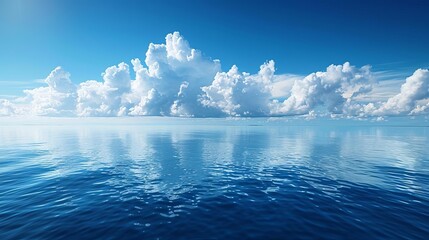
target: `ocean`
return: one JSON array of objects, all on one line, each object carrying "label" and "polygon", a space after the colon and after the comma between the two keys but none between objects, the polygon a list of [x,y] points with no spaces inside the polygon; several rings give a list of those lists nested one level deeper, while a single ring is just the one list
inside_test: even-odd
[{"label": "ocean", "polygon": [[314,120],[279,118],[235,119],[192,119],[148,117],[144,118],[93,118],[89,119],[41,118],[37,120],[20,119],[0,122],[0,239],[273,239],[427,239],[429,235],[429,129],[427,121],[376,122],[349,120]]}]

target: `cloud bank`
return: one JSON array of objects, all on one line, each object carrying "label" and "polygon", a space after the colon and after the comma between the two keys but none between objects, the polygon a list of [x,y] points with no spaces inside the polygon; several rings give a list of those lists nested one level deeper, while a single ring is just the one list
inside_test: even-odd
[{"label": "cloud bank", "polygon": [[[130,61],[131,66],[123,62],[107,68],[102,75],[102,81],[89,80],[76,85],[71,81],[71,75],[61,67],[55,68],[45,79],[46,86],[24,91],[24,97],[8,100],[0,99],[0,116],[25,115],[90,117],[95,116],[169,116],[192,117],[248,117],[271,116],[304,115],[315,117],[316,113],[350,117],[374,117],[400,115],[429,114],[429,73],[427,69],[417,69],[410,77],[406,78],[398,93],[383,101],[366,102],[361,99],[372,99],[371,94],[376,94],[375,89],[379,84],[370,66],[356,67],[347,62],[341,65],[330,65],[323,71],[315,72],[305,76],[285,74],[276,74],[275,62],[271,60],[262,64],[258,72],[253,74],[239,71],[238,67],[234,65],[226,72],[222,71],[220,61],[204,57],[200,51],[190,47],[189,43],[177,31],[166,36],[164,44],[149,44],[144,61],[137,58]],[[135,79],[131,79],[131,71],[135,72]]]}]

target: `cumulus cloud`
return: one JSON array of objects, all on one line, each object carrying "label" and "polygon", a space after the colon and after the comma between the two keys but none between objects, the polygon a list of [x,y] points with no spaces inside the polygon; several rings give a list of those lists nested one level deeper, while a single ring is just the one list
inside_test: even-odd
[{"label": "cumulus cloud", "polygon": [[15,112],[13,104],[9,101],[5,99],[0,99],[0,116],[7,116],[14,115]]},{"label": "cumulus cloud", "polygon": [[291,95],[290,94],[292,88],[296,80],[301,80],[305,77],[304,76],[295,74],[282,74],[278,75],[274,75],[273,78],[273,82],[271,92],[272,97],[276,99],[286,98]]},{"label": "cumulus cloud", "polygon": [[343,113],[346,102],[351,102],[354,97],[371,90],[374,81],[371,76],[370,66],[365,66],[361,68],[357,68],[347,62],[342,65],[330,65],[325,72],[318,72],[310,74],[303,79],[296,80],[291,90],[291,95],[281,103],[274,100],[274,108],[272,113],[281,115],[296,114],[305,114],[319,106],[324,106],[328,112],[335,113]]},{"label": "cumulus cloud", "polygon": [[77,116],[121,116],[126,115],[126,108],[123,104],[123,95],[129,92],[131,88],[131,81],[129,67],[126,63],[121,63],[117,66],[108,67],[103,74],[102,73],[104,82],[98,82],[94,80],[84,82],[79,85],[77,92]]},{"label": "cumulus cloud", "polygon": [[426,69],[417,69],[413,74],[413,75],[407,78],[406,81],[401,87],[400,93],[390,98],[378,108],[373,111],[372,114],[379,115],[397,115],[405,113],[418,113],[425,112],[428,106],[427,104],[427,100],[429,97],[429,71]]},{"label": "cumulus cloud", "polygon": [[58,116],[71,116],[75,115],[76,101],[76,95],[75,88],[70,79],[70,73],[64,71],[61,67],[57,67],[51,72],[45,80],[47,87],[41,87],[23,91],[26,95],[25,99],[30,102],[30,110],[29,112],[35,115]]},{"label": "cumulus cloud", "polygon": [[202,87],[210,83],[217,72],[221,70],[219,61],[206,58],[197,50],[190,48],[189,43],[178,33],[167,34],[165,44],[150,44],[144,61],[145,67],[139,59],[133,59],[131,62],[137,78],[133,81],[130,76],[130,68],[128,64],[123,63],[107,68],[102,75],[103,81],[90,80],[80,83],[77,87],[70,82],[70,74],[65,72],[60,68],[55,69],[45,81],[49,86],[24,91],[31,102],[32,113],[36,115],[63,115],[67,113],[74,114],[78,116],[110,116],[143,115],[188,116],[203,116],[214,115],[216,111],[207,108],[200,104],[199,99]]},{"label": "cumulus cloud", "polygon": [[127,96],[128,102],[132,105],[129,112],[132,115],[146,115],[199,116],[211,115],[211,110],[203,107],[198,101],[198,95],[201,94],[201,88],[211,82],[216,73],[221,70],[220,63],[218,60],[213,60],[203,57],[200,51],[190,48],[189,43],[177,32],[167,35],[165,44],[150,44],[146,56],[145,63],[147,67],[144,67],[139,59],[132,60],[133,67],[136,74],[136,80],[132,82],[132,92]]},{"label": "cumulus cloud", "polygon": [[362,117],[375,116],[388,116],[411,115],[415,115],[424,114],[429,112],[429,74],[427,69],[418,69],[409,77],[405,81],[400,87],[400,92],[388,98],[384,101],[364,103],[356,102],[349,104],[349,108],[347,114],[350,115]]},{"label": "cumulus cloud", "polygon": [[[60,67],[55,68],[44,81],[46,86],[24,91],[25,97],[17,99],[0,100],[0,116],[27,114],[49,116],[141,116],[152,115],[193,117],[258,116],[305,115],[309,118],[329,114],[337,116],[358,117],[393,115],[422,114],[429,113],[429,70],[419,69],[411,76],[406,79],[399,92],[399,80],[386,78],[380,84],[376,81],[383,72],[372,72],[370,66],[356,67],[347,62],[341,65],[329,65],[325,71],[315,72],[305,76],[290,74],[276,74],[275,64],[273,60],[263,63],[258,72],[252,74],[240,71],[235,64],[227,71],[222,71],[220,61],[203,56],[199,50],[191,48],[189,44],[177,31],[166,36],[165,43],[160,44],[150,43],[143,62],[137,58],[131,60],[131,66],[123,62],[108,68],[101,74],[102,80],[87,80],[76,85],[72,83],[70,74]],[[135,74],[135,79],[132,78],[132,70]]]},{"label": "cumulus cloud", "polygon": [[215,108],[220,110],[225,114],[231,116],[268,116],[270,113],[271,91],[275,69],[274,65],[274,61],[269,61],[261,66],[258,74],[252,75],[245,73],[241,73],[235,65],[227,72],[221,72],[217,73],[212,83],[208,86],[202,87],[203,94],[200,101],[204,106]]}]

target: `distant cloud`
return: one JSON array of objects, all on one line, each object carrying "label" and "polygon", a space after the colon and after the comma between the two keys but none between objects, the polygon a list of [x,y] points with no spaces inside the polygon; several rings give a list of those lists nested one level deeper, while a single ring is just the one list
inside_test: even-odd
[{"label": "distant cloud", "polygon": [[215,114],[212,109],[209,109],[201,105],[198,100],[203,86],[210,84],[217,72],[221,71],[220,61],[203,57],[200,51],[191,48],[186,40],[177,32],[166,35],[166,44],[155,44],[151,43],[147,52],[145,62],[147,68],[143,66],[139,59],[132,60],[133,67],[136,74],[136,80],[132,82],[132,90],[126,97],[130,107],[129,114],[134,115],[155,115],[178,116],[206,116]]},{"label": "distant cloud", "polygon": [[10,101],[4,99],[0,99],[0,116],[7,116],[14,115],[14,107],[10,102]]},{"label": "distant cloud", "polygon": [[379,107],[369,114],[382,115],[393,115],[408,114],[421,113],[425,112],[428,108],[429,88],[429,71],[426,69],[417,69],[413,74],[413,75],[407,78],[406,81],[401,87],[400,93],[390,98]]},{"label": "distant cloud", "polygon": [[75,88],[70,79],[70,73],[64,71],[61,67],[56,67],[45,80],[45,83],[49,86],[36,88],[23,91],[26,95],[25,99],[30,102],[30,108],[28,112],[35,115],[58,116],[71,116],[75,115],[76,101],[76,93]]},{"label": "distant cloud", "polygon": [[[354,100],[360,102],[383,102],[395,95],[400,91],[401,84],[403,83],[403,79],[399,80],[395,79],[396,80],[388,80],[378,81],[378,83],[372,86],[372,90],[366,94],[362,94],[358,96],[356,96]],[[376,76],[374,77],[378,80],[379,80]]]},{"label": "distant cloud", "polygon": [[310,74],[303,79],[295,80],[291,90],[291,94],[287,99],[282,102],[274,101],[275,109],[273,109],[272,114],[284,115],[295,114],[305,114],[320,106],[324,106],[328,112],[337,113],[344,113],[344,108],[346,103],[350,103],[357,95],[370,91],[374,82],[371,75],[370,67],[366,66],[359,68],[352,66],[347,62],[343,65],[330,65],[325,72],[318,72]]},{"label": "distant cloud", "polygon": [[[325,71],[312,73],[306,76],[287,74],[277,75],[273,59],[261,65],[259,71],[254,74],[239,71],[235,65],[227,72],[222,71],[220,61],[204,57],[199,50],[192,49],[189,44],[178,32],[167,34],[165,44],[149,44],[144,62],[137,58],[131,60],[132,70],[126,62],[107,68],[102,75],[102,81],[90,80],[74,85],[71,80],[71,75],[60,67],[55,68],[43,82],[48,86],[25,90],[25,97],[6,100],[0,98],[0,116],[20,115],[73,116],[89,117],[94,116],[137,116],[152,115],[194,117],[260,116],[306,115],[310,119],[322,114],[332,114],[349,117],[379,117],[387,115],[402,115],[425,114],[429,113],[429,74],[427,69],[419,69],[403,83],[398,94],[400,79],[389,79],[391,72],[372,72],[370,66],[356,67],[347,62],[341,65],[329,65]],[[132,80],[130,71],[134,71],[136,77]]]},{"label": "distant cloud", "polygon": [[202,87],[203,94],[200,101],[204,106],[218,109],[228,116],[270,116],[271,91],[275,69],[274,66],[274,61],[269,61],[261,66],[258,74],[252,75],[245,73],[241,73],[235,65],[227,72],[221,72],[217,73],[212,83],[208,86]]},{"label": "distant cloud", "polygon": [[126,115],[126,108],[123,104],[123,95],[129,92],[131,88],[131,81],[130,76],[129,67],[126,63],[121,63],[117,66],[108,67],[103,74],[103,78],[104,82],[99,82],[92,80],[81,83],[78,87],[77,94],[77,116],[121,116]]},{"label": "distant cloud", "polygon": [[271,92],[272,97],[277,99],[280,98],[286,98],[290,96],[291,92],[291,90],[295,82],[295,81],[303,79],[305,76],[294,74],[283,74],[279,75],[274,75],[274,77]]}]

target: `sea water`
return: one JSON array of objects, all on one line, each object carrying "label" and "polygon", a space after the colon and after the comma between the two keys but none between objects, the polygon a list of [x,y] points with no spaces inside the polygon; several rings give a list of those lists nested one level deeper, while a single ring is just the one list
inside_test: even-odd
[{"label": "sea water", "polygon": [[410,120],[394,124],[356,121],[264,119],[190,119],[168,118],[88,119],[60,119],[2,121],[0,127],[0,239],[248,239],[286,239],[427,239],[429,235],[429,129],[425,121],[416,124]]}]

